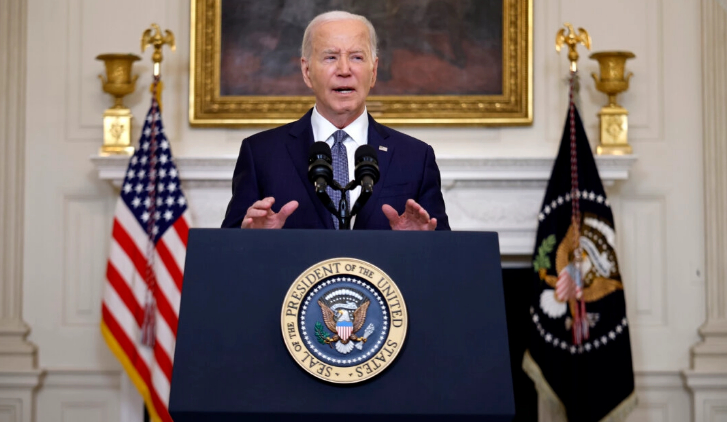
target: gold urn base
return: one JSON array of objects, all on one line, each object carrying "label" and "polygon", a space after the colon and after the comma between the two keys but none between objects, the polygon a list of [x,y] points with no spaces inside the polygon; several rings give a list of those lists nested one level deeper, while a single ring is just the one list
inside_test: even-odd
[{"label": "gold urn base", "polygon": [[596,152],[599,155],[627,155],[632,154],[632,148],[628,143],[628,111],[624,108],[617,105],[610,105],[602,108],[598,115],[600,119],[600,137],[601,143],[597,145]]},{"label": "gold urn base", "polygon": [[130,156],[134,154],[134,148],[131,144],[131,133],[132,115],[130,109],[124,107],[119,108],[109,108],[104,112],[103,121],[104,142],[100,150],[100,155],[104,156],[115,155],[123,155]]}]

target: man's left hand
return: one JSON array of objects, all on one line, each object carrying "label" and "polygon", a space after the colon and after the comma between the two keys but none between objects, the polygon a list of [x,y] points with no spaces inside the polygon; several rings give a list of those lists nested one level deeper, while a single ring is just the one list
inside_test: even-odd
[{"label": "man's left hand", "polygon": [[390,223],[392,230],[421,231],[431,231],[435,230],[437,223],[436,218],[431,218],[425,209],[412,199],[408,199],[404,212],[400,217],[394,208],[387,204],[382,205],[382,210]]}]

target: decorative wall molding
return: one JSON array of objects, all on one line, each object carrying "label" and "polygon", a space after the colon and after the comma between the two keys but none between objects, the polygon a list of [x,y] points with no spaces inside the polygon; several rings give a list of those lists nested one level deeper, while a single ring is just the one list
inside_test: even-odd
[{"label": "decorative wall molding", "polygon": [[[93,125],[83,121],[85,116],[83,112],[83,70],[88,61],[92,61],[94,57],[84,57],[82,53],[84,39],[83,4],[82,0],[67,0],[65,4],[67,10],[67,26],[68,30],[67,49],[65,68],[65,84],[66,88],[65,99],[65,112],[66,140],[75,141],[94,141],[98,139],[98,135],[102,130],[101,112]],[[99,82],[98,87],[101,91],[101,83]]]},{"label": "decorative wall molding", "polygon": [[116,389],[120,388],[121,383],[120,378],[121,374],[121,370],[97,370],[75,369],[62,369],[48,368],[43,379],[43,388],[77,388],[81,389],[86,388],[90,389],[99,388],[107,388]]},{"label": "decorative wall molding", "polygon": [[693,409],[694,421],[699,422],[720,422],[726,420],[727,414],[727,367],[721,373],[701,371],[689,370],[683,373],[685,381],[693,396]]},{"label": "decorative wall molding", "polygon": [[666,206],[664,197],[621,197],[619,212],[621,222],[619,242],[620,242],[622,276],[624,280],[630,280],[625,285],[627,299],[628,314],[632,325],[645,326],[666,326],[668,312],[666,298],[666,265],[667,261],[664,246],[666,242],[665,215]]},{"label": "decorative wall molding", "polygon": [[99,195],[63,195],[63,307],[62,326],[87,326],[98,327],[100,319],[100,311],[99,301],[102,285],[99,281],[104,279],[108,254],[108,235],[111,231],[111,221],[108,217],[114,212],[107,197]]},{"label": "decorative wall molding", "polygon": [[17,399],[12,399],[6,400],[0,399],[0,420],[5,421],[18,421],[22,420],[23,413],[22,404],[21,400]]},{"label": "decorative wall molding", "polygon": [[41,383],[43,372],[39,370],[29,370],[7,371],[0,371],[0,420],[12,422],[34,422],[33,398],[36,390]]},{"label": "decorative wall molding", "polygon": [[0,39],[0,127],[0,235],[0,417],[3,421],[28,422],[33,421],[33,392],[39,384],[42,372],[35,369],[37,348],[26,340],[29,328],[22,318],[23,251],[25,167],[26,50],[27,0],[0,0],[0,24],[3,34]]},{"label": "decorative wall molding", "polygon": [[715,0],[702,0],[702,54],[704,150],[704,182],[706,281],[707,316],[706,321],[699,331],[704,340],[693,347],[693,370],[698,371],[727,371],[727,260],[724,255],[727,248],[727,171],[727,146],[724,141],[727,137],[727,128],[724,124],[727,114],[727,46],[724,35],[727,28],[727,11]]},{"label": "decorative wall molding", "polygon": [[[120,409],[121,371],[116,370],[59,369],[49,368],[44,378],[42,388],[38,393],[37,408],[37,417],[39,421],[48,422],[64,422],[68,421],[81,422],[120,422]],[[136,411],[137,418],[131,420],[142,422],[143,408],[140,404]]]},{"label": "decorative wall molding", "polygon": [[3,94],[0,98],[0,149],[4,152],[0,156],[0,238],[2,245],[0,249],[0,369],[33,369],[35,361],[36,348],[25,340],[30,328],[23,322],[21,314],[22,294],[24,189],[25,137],[25,82],[26,60],[26,1],[0,0],[0,25],[6,36],[0,37],[0,90]]},{"label": "decorative wall molding", "polygon": [[724,124],[727,113],[727,46],[724,41],[727,28],[727,12],[722,1],[715,0],[701,0],[702,58],[702,87],[705,239],[706,321],[698,331],[704,340],[692,347],[692,369],[684,372],[684,376],[693,396],[693,421],[715,422],[727,420],[727,261],[724,254],[727,249],[727,171],[727,147],[724,142],[727,137],[727,128]]}]

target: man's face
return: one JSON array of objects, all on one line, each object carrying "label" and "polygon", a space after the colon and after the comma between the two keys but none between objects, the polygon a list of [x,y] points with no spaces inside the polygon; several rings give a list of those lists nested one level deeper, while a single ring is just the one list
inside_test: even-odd
[{"label": "man's face", "polygon": [[309,59],[301,58],[301,68],[306,85],[312,89],[316,98],[317,109],[320,114],[336,126],[340,128],[347,126],[363,112],[366,98],[376,79],[378,59],[373,59],[370,44],[368,30],[365,24],[357,20],[341,20],[317,25],[312,35],[312,52]]}]

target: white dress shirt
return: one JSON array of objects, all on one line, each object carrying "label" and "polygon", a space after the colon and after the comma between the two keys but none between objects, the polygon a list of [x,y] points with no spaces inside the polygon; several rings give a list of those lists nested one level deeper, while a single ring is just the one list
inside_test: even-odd
[{"label": "white dress shirt", "polygon": [[[368,128],[369,124],[367,112],[365,108],[362,114],[351,123],[343,129],[348,135],[343,141],[348,157],[348,163],[349,181],[354,179],[354,173],[355,151],[359,146],[367,144]],[[333,134],[339,129],[335,126],[319,113],[314,106],[311,118],[311,122],[314,139],[317,142],[325,142],[332,147],[334,142]],[[358,198],[360,194],[361,187],[359,186],[349,192],[350,200],[349,206],[352,207]],[[355,215],[351,222],[351,228],[355,221]]]}]

